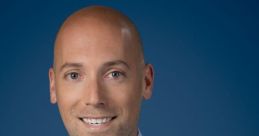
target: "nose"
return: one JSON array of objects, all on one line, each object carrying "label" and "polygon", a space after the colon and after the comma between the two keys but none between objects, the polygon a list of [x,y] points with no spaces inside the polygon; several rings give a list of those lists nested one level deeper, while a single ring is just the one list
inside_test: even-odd
[{"label": "nose", "polygon": [[84,97],[84,101],[85,105],[90,106],[98,107],[99,106],[104,106],[106,102],[105,101],[105,90],[104,88],[98,79],[94,79],[90,81],[88,81],[88,82],[86,86],[87,86],[84,91],[86,92]]}]

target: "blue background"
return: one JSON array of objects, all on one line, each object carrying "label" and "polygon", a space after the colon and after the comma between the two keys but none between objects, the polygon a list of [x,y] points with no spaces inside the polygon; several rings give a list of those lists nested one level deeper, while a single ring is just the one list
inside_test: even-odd
[{"label": "blue background", "polygon": [[73,12],[88,5],[97,4],[112,6],[126,14],[136,23],[142,36],[145,49],[145,54],[147,61],[154,64],[155,70],[155,82],[153,98],[143,103],[139,128],[145,136],[253,136],[259,136],[259,60],[259,2],[250,0],[215,0],[207,1],[203,0],[149,1],[115,0],[46,0],[38,1],[34,0],[28,1],[1,0],[0,5],[0,112],[0,136],[63,136],[67,135],[59,115],[56,105],[51,105],[49,101],[48,68],[52,65],[53,51],[53,45],[56,33],[64,19]]}]

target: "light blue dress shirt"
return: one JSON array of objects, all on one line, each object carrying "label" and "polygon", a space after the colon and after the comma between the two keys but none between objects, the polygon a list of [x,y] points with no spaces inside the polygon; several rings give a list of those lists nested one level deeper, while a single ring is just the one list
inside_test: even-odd
[{"label": "light blue dress shirt", "polygon": [[138,131],[138,136],[142,136],[142,135],[139,129]]}]

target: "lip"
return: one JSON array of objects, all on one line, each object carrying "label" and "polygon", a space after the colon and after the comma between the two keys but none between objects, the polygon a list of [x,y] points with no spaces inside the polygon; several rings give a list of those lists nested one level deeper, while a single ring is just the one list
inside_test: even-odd
[{"label": "lip", "polygon": [[[103,130],[108,129],[108,128],[111,124],[117,117],[118,116],[104,116],[100,117],[99,115],[99,117],[95,116],[90,116],[92,117],[79,117],[79,119],[84,125],[86,127],[90,130],[95,131],[99,131]],[[99,123],[99,124],[94,122],[93,124],[91,121],[91,123],[87,121],[92,120],[103,120],[104,118],[105,122]]]}]

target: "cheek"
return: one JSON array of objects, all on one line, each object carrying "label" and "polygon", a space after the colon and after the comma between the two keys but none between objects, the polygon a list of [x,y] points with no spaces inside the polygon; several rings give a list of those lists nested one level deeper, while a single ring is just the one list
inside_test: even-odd
[{"label": "cheek", "polygon": [[81,94],[80,93],[80,86],[72,86],[68,84],[60,82],[61,83],[57,83],[57,102],[59,109],[61,113],[62,114],[66,114],[70,113],[78,102],[80,98]]},{"label": "cheek", "polygon": [[110,99],[114,100],[112,102],[117,109],[120,109],[121,113],[125,116],[123,117],[128,119],[126,120],[131,120],[131,119],[135,120],[136,116],[138,116],[139,111],[142,97],[141,94],[141,84],[137,84],[140,82],[134,81],[136,82],[131,82],[123,83],[119,85],[113,86],[107,86],[107,88],[109,92]]}]

